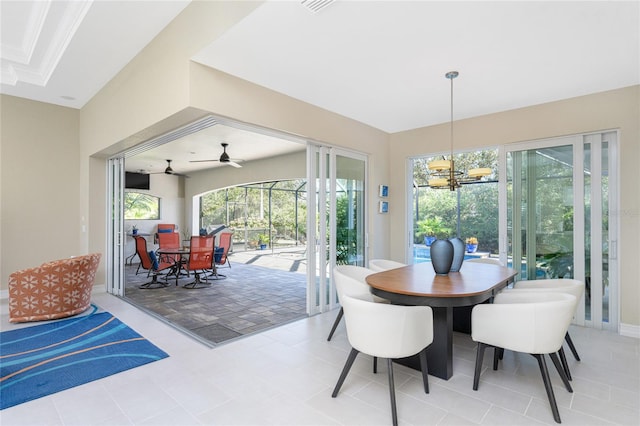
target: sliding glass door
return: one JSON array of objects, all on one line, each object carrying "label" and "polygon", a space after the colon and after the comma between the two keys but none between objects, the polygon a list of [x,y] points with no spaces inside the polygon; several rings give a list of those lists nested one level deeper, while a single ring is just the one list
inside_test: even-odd
[{"label": "sliding glass door", "polygon": [[125,262],[124,253],[124,239],[125,239],[123,223],[124,219],[124,159],[123,157],[109,159],[107,164],[108,200],[108,204],[109,208],[107,221],[107,242],[105,259],[107,267],[107,292],[123,297],[125,288],[124,270],[123,266]]},{"label": "sliding glass door", "polygon": [[506,209],[502,219],[506,235],[506,249],[509,263],[520,272],[519,279],[574,278],[585,282],[585,299],[576,316],[576,322],[598,328],[617,328],[617,259],[616,255],[617,227],[614,217],[609,214],[617,203],[615,174],[610,174],[615,160],[616,132],[600,134],[578,136],[507,146],[503,158],[506,169],[505,189]]},{"label": "sliding glass door", "polygon": [[328,311],[337,306],[337,299],[331,273],[332,268],[337,264],[365,265],[365,197],[366,157],[334,148],[309,144],[307,154],[308,193],[307,206],[308,215],[307,222],[308,236],[307,249],[308,273],[307,309],[310,314]]}]

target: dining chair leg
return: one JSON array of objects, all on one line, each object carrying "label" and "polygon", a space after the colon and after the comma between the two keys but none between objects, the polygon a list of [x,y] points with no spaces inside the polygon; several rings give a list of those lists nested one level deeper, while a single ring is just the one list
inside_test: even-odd
[{"label": "dining chair leg", "polygon": [[555,353],[550,353],[549,356],[553,362],[553,363],[565,386],[568,392],[572,393],[573,391],[568,378],[564,369],[564,367],[558,358],[558,355]]},{"label": "dining chair leg", "polygon": [[473,390],[478,390],[479,380],[483,362],[484,352],[487,346],[487,345],[478,341],[475,368],[473,386]]},{"label": "dining chair leg", "polygon": [[577,361],[581,361],[581,360],[570,336],[567,330],[567,332],[565,335],[565,340],[569,346],[570,349],[574,357]]},{"label": "dining chair leg", "polygon": [[546,364],[543,354],[532,354],[537,360],[544,384],[545,388],[549,401],[553,415],[554,419],[557,423],[561,423],[559,412],[557,405],[549,376],[548,370]]},{"label": "dining chair leg", "polygon": [[493,370],[496,371],[498,370],[498,365],[499,361],[501,358],[500,356],[503,350],[502,348],[494,347],[493,366]]},{"label": "dining chair leg", "polygon": [[164,287],[168,286],[168,282],[163,283],[158,281],[158,275],[159,274],[155,273],[152,276],[152,280],[146,283],[139,285],[140,290],[141,289],[155,289]]},{"label": "dining chair leg", "polygon": [[394,426],[397,426],[398,423],[397,418],[397,410],[395,393],[395,389],[393,371],[393,360],[389,358],[388,360],[387,358],[388,374],[389,388],[391,404],[392,416],[392,422]]},{"label": "dining chair leg", "polygon": [[569,368],[564,349],[561,347],[558,353],[559,358],[565,373],[569,381],[573,380],[572,379]]},{"label": "dining chair leg", "polygon": [[342,307],[341,307],[335,320],[329,335],[327,341],[330,341],[339,323],[343,316],[344,312]]},{"label": "dining chair leg", "polygon": [[354,348],[353,347],[343,368],[342,372],[332,394],[333,398],[337,397],[339,391],[359,352],[359,351]]},{"label": "dining chair leg", "polygon": [[419,354],[420,363],[423,381],[424,390],[427,395],[429,392],[428,375],[427,352],[427,348],[424,348]]}]

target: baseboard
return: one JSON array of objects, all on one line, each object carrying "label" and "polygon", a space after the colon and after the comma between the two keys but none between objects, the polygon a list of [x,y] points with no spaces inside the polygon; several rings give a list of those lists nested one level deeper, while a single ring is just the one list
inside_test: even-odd
[{"label": "baseboard", "polygon": [[640,326],[621,323],[619,329],[619,334],[623,336],[631,337],[640,339]]}]

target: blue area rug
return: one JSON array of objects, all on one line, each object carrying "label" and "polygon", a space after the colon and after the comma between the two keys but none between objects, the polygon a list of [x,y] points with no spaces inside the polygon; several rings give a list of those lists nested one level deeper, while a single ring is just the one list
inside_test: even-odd
[{"label": "blue area rug", "polygon": [[0,333],[0,410],[19,404],[165,358],[168,354],[159,349],[108,312],[99,312],[83,316],[4,332]]}]

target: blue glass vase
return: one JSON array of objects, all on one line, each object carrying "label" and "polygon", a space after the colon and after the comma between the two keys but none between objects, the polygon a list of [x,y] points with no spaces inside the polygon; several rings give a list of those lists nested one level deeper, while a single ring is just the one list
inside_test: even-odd
[{"label": "blue glass vase", "polygon": [[437,239],[430,245],[430,252],[431,262],[435,272],[438,275],[447,275],[450,271],[454,256],[454,247],[451,241]]},{"label": "blue glass vase", "polygon": [[465,251],[466,247],[465,243],[458,237],[453,238],[449,239],[453,246],[454,251],[452,264],[449,272],[459,272],[464,260]]},{"label": "blue glass vase", "polygon": [[424,242],[426,246],[430,247],[432,243],[436,240],[436,237],[434,236],[425,236],[424,238]]}]

